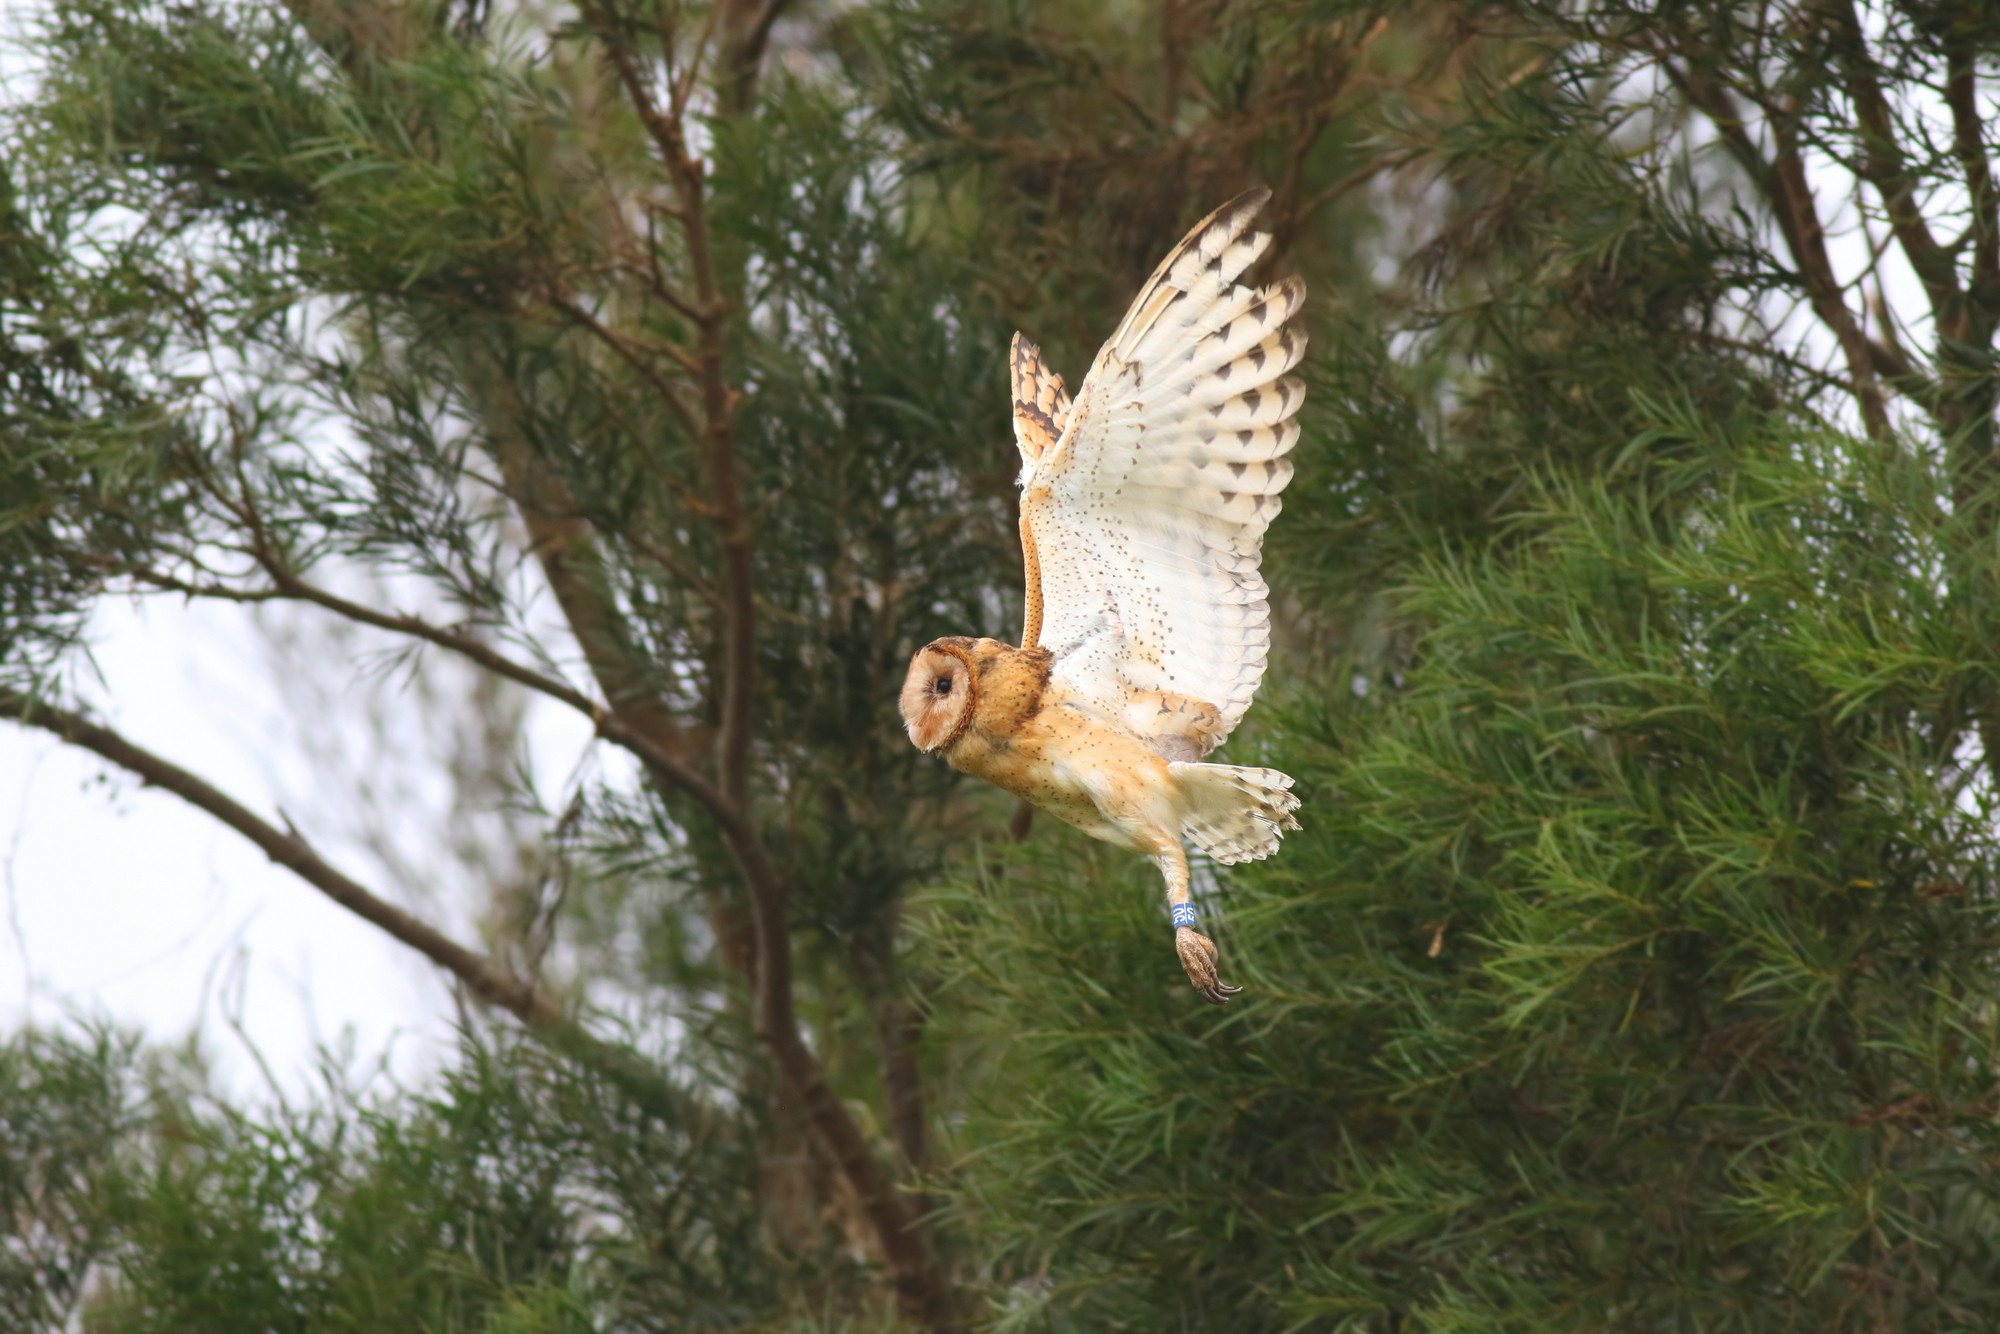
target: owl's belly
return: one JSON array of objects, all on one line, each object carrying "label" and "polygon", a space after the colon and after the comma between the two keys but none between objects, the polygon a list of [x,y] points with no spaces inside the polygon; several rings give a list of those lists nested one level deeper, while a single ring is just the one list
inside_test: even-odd
[{"label": "owl's belly", "polygon": [[1131,851],[1157,855],[1161,838],[1177,828],[1175,788],[1165,760],[1137,740],[1074,708],[1059,707],[1046,709],[1012,738],[990,738],[973,729],[947,755],[954,767],[995,784],[1091,836]]}]

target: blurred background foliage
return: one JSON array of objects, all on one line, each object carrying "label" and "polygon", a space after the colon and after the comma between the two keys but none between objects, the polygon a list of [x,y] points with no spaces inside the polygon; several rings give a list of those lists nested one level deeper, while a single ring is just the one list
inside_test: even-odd
[{"label": "blurred background foliage", "polygon": [[[1994,338],[2000,323],[2000,204],[1991,165],[2000,23],[1981,3],[1587,4],[622,0],[569,5],[71,0],[24,20],[36,88],[8,111],[0,170],[0,711],[121,760],[70,708],[90,607],[111,594],[294,604],[431,680],[447,661],[477,688],[411,687],[422,708],[464,720],[432,760],[497,827],[449,852],[490,877],[477,951],[386,925],[453,973],[469,1001],[460,1055],[431,1086],[389,1090],[330,1071],[306,1103],[233,1108],[193,1059],[114,1032],[19,1032],[0,1056],[0,1319],[21,1330],[1956,1330],[2000,1327],[1994,755],[2000,754]],[[902,740],[893,698],[910,651],[939,633],[1009,634],[1019,611],[1004,354],[1019,327],[1074,379],[1156,258],[1203,212],[1254,183],[1272,188],[1273,268],[1307,276],[1313,346],[1298,472],[1267,553],[1280,627],[1262,704],[1230,752],[1299,775],[1307,825],[1272,862],[1204,873],[1239,1001],[1215,1012],[1180,985],[1147,868],[956,781]],[[524,754],[528,701],[578,709],[630,759],[545,791]]]}]

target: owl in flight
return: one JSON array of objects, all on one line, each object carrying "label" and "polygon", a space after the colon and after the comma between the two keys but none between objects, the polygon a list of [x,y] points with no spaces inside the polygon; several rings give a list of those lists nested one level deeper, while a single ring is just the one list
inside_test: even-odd
[{"label": "owl in flight", "polygon": [[1289,480],[1303,385],[1285,374],[1302,358],[1306,335],[1291,323],[1306,294],[1297,277],[1257,290],[1236,281],[1271,241],[1248,227],[1269,194],[1261,189],[1237,197],[1197,225],[1152,274],[1071,399],[1032,343],[1016,334],[1012,352],[1015,439],[1022,456],[1020,530],[1027,581],[1021,648],[988,638],[941,637],[914,655],[899,701],[908,736],[919,749],[1009,791],[1094,837],[1153,858],[1164,876],[1178,956],[1196,991],[1217,1005],[1241,990],[1218,981],[1215,943],[1196,930],[1184,838],[1225,865],[1268,857],[1296,822],[1292,778],[1274,770],[1200,762],[1240,723],[1264,674],[1270,638],[1268,588],[1258,569],[1263,536]]}]

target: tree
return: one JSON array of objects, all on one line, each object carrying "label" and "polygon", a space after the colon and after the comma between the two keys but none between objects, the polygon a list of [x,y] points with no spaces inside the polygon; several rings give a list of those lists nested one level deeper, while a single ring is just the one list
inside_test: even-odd
[{"label": "tree", "polygon": [[[2000,1320],[1994,1270],[1992,375],[1997,218],[1990,180],[1991,17],[1967,7],[1514,7],[1476,20],[1518,58],[1447,117],[1402,128],[1435,170],[1442,220],[1408,272],[1409,312],[1331,353],[1322,450],[1339,499],[1281,524],[1292,587],[1349,587],[1320,606],[1343,616],[1372,592],[1377,618],[1322,637],[1344,652],[1291,658],[1292,712],[1268,737],[1270,761],[1311,779],[1305,837],[1226,883],[1228,946],[1258,1004],[1165,1026],[1144,989],[1134,881],[1108,873],[1099,896],[1058,895],[1055,868],[1028,860],[1004,902],[973,890],[944,941],[966,1033],[1004,1031],[1022,1105],[993,1104],[973,1133],[993,1147],[962,1189],[1012,1271],[1041,1277],[1018,1301],[1024,1328],[1964,1329]],[[1870,244],[1841,268],[1835,200]]]},{"label": "tree", "polygon": [[[720,1042],[730,1074],[706,1090],[760,1123],[758,1182],[768,1243],[806,1266],[830,1247],[881,1265],[907,1320],[955,1327],[963,1306],[910,1181],[929,1161],[921,1006],[897,952],[904,899],[989,817],[897,736],[890,702],[909,650],[939,627],[1002,619],[1016,579],[1005,430],[967,434],[964,420],[1004,421],[1003,324],[984,285],[1052,235],[1002,251],[947,172],[924,166],[906,80],[946,70],[941,44],[983,40],[976,13],[812,15],[792,50],[843,53],[846,67],[824,77],[760,77],[779,7],[589,6],[564,21],[426,6],[152,9],[115,3],[61,7],[41,31],[45,91],[15,124],[8,307],[10,524],[7,715],[84,747],[233,827],[314,886],[450,970],[468,992],[652,1105],[678,1106],[678,1086],[592,1025],[521,941],[472,950],[331,865],[306,839],[65,704],[61,678],[92,600],[113,591],[314,608],[573,708],[641,764],[648,791],[590,790],[548,821],[548,863],[563,869],[568,939],[588,946],[594,922],[642,919],[651,938],[635,991]],[[1276,69],[1277,112],[1257,104],[1263,83],[1206,68],[1214,123],[1187,137],[1214,179],[1247,183],[1246,143],[1288,150],[1293,213],[1342,88],[1303,93],[1321,66],[1304,57]],[[1290,32],[1291,19],[1236,19],[1168,31],[1160,96],[1170,111],[1202,57]],[[1143,220],[1107,201],[1090,219],[1144,224],[1111,258],[1140,266],[1211,201],[1191,193]],[[823,1285],[803,1282],[773,1306],[824,1305]],[[1081,241],[1053,279],[1100,263]],[[561,613],[555,638],[536,635],[539,599]],[[851,1107],[870,1098],[886,1134],[871,1135]],[[1372,28],[1303,53],[1362,49]]]},{"label": "tree", "polygon": [[[1961,1328],[1994,1320],[1992,1164],[1993,339],[2000,315],[2000,238],[1985,118],[1998,33],[1979,7],[1159,5],[1137,43],[1120,8],[583,4],[571,14],[380,4],[161,8],[99,0],[51,12],[42,90],[13,124],[0,304],[0,710],[173,791],[442,967],[541,1046],[494,1026],[435,1093],[245,1120],[175,1084],[103,1158],[32,1193],[78,1242],[34,1266],[39,1320],[79,1303],[78,1262],[113,1274],[103,1328],[185,1326],[204,1271],[271,1278],[227,1303],[248,1327],[350,1320],[532,1329],[887,1321],[925,1328]],[[1000,351],[1018,326],[1073,370],[1184,224],[1255,178],[1272,183],[1279,249],[1314,291],[1315,386],[1271,569],[1286,621],[1262,723],[1235,744],[1310,779],[1305,836],[1212,889],[1252,995],[1211,1014],[1164,973],[1144,876],[1051,829],[1005,835],[1017,813],[920,762],[894,729],[893,693],[909,651],[942,628],[1005,627],[1017,580]],[[73,707],[63,677],[94,598],[131,591],[308,608],[573,709],[636,762],[644,787],[593,784],[543,815],[550,894],[475,950],[391,903],[173,758],[150,755]],[[137,1107],[128,1048],[22,1036],[4,1105]],[[589,976],[672,1016],[670,1045],[621,1030],[582,1002]],[[633,921],[646,931],[638,967],[597,945]],[[1845,258],[1834,197],[1871,242]]]}]

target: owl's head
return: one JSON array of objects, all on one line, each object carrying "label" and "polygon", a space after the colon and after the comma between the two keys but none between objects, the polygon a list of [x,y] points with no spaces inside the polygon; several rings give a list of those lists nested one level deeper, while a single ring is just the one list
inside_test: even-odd
[{"label": "owl's head", "polygon": [[959,738],[971,722],[977,699],[977,680],[963,640],[940,639],[915,653],[900,694],[900,710],[911,742],[926,753],[937,753]]}]

